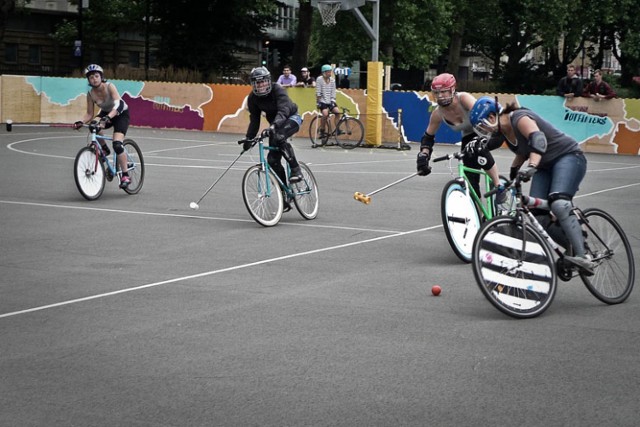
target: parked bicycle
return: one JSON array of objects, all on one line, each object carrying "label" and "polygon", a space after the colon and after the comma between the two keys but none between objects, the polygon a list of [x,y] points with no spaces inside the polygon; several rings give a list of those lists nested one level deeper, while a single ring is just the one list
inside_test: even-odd
[{"label": "parked bicycle", "polygon": [[324,128],[322,125],[323,115],[317,115],[310,121],[309,134],[312,143],[312,147],[337,145],[345,149],[352,149],[362,144],[364,137],[364,127],[361,121],[355,117],[349,115],[349,109],[342,107],[342,114],[336,126],[333,125],[334,121],[333,114],[328,115]]},{"label": "parked bicycle", "polygon": [[[483,200],[470,183],[468,174],[479,174],[484,183],[484,188],[488,190],[493,188],[492,180],[486,171],[482,169],[476,169],[463,165],[464,151],[449,154],[433,159],[434,163],[446,160],[450,160],[449,167],[453,174],[454,169],[451,160],[457,159],[457,175],[444,186],[441,198],[441,216],[446,236],[451,247],[458,258],[467,263],[471,263],[473,242],[478,231],[483,221],[491,219],[498,215],[505,214],[513,211],[515,207],[514,191],[508,191],[504,202],[498,205],[495,200],[495,194]],[[500,180],[504,185],[508,180],[500,175]]]},{"label": "parked bicycle", "polygon": [[270,167],[265,152],[269,150],[278,150],[279,148],[264,145],[263,140],[269,138],[269,130],[264,130],[260,135],[252,140],[251,147],[258,145],[259,163],[249,168],[245,173],[242,180],[242,191],[244,203],[253,219],[260,224],[266,227],[277,225],[280,220],[284,211],[285,201],[286,196],[287,203],[292,202],[304,219],[311,220],[317,217],[319,206],[319,196],[317,182],[309,167],[304,162],[299,162],[303,177],[301,181],[289,184],[290,168],[288,163],[286,169],[287,182],[282,182],[278,176]]},{"label": "parked bicycle", "polygon": [[[514,187],[516,194],[516,211],[514,216],[499,216],[485,223],[478,233],[473,246],[473,270],[478,285],[487,299],[501,312],[516,318],[531,318],[542,314],[550,305],[556,293],[557,278],[566,281],[579,275],[587,288],[596,298],[607,304],[623,303],[631,293],[635,279],[635,264],[630,244],[620,225],[606,212],[600,209],[590,208],[583,210],[574,206],[572,212],[579,219],[585,238],[585,252],[596,266],[593,272],[581,269],[564,258],[572,254],[572,247],[565,248],[566,254],[557,242],[553,240],[529,209],[530,199],[522,194],[520,178],[518,177],[508,185]],[[539,207],[547,205],[546,201],[537,200]]]},{"label": "parked bicycle", "polygon": [[[102,149],[99,139],[106,141],[112,141],[112,137],[97,135],[101,129],[99,122],[94,120],[88,124],[82,125],[89,128],[89,140],[88,145],[84,147],[77,153],[74,164],[74,176],[77,188],[84,198],[88,200],[97,200],[102,194],[105,187],[105,181],[112,181],[116,176],[118,184],[123,176],[117,161],[117,154],[113,152],[113,158],[111,162]],[[130,139],[124,139],[123,145],[127,158],[128,173],[131,183],[123,190],[129,194],[137,194],[143,186],[145,169],[142,153],[136,142]]]}]

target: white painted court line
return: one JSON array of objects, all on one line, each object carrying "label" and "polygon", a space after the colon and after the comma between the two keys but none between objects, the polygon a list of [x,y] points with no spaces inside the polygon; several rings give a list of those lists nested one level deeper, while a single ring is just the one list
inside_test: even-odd
[{"label": "white painted court line", "polygon": [[239,265],[230,267],[162,281],[95,295],[60,302],[7,313],[0,314],[0,318],[10,317],[83,302],[135,291],[189,280],[252,267],[294,258],[335,250],[342,249],[354,246],[407,235],[430,230],[441,227],[441,225],[429,227],[384,236],[338,245],[287,255]]},{"label": "white painted court line", "polygon": [[[224,221],[250,223],[254,223],[253,219],[245,219],[218,217],[171,213],[149,212],[114,209],[79,206],[53,204],[29,202],[21,202],[5,200],[0,200],[0,204],[7,204],[55,208],[96,211],[114,213],[122,213],[138,215],[143,215],[165,217],[186,218],[210,220],[215,221]],[[278,225],[330,229],[356,231],[361,232],[370,232],[390,234],[402,233],[402,231],[396,230],[370,229],[366,228],[351,227],[315,224],[310,222],[296,223],[284,221],[280,221]]]}]

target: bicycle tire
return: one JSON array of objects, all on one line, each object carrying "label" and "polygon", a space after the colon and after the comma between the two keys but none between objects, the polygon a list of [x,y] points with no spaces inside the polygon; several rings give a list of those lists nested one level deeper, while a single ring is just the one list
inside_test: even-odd
[{"label": "bicycle tire", "polygon": [[106,178],[103,166],[96,155],[95,150],[91,147],[87,146],[82,148],[77,154],[74,163],[74,177],[77,188],[83,197],[88,200],[95,200],[99,198],[104,191]]},{"label": "bicycle tire", "polygon": [[[486,222],[477,234],[474,244],[472,262],[475,279],[484,296],[501,312],[515,318],[532,318],[540,315],[549,307],[555,295],[557,287],[557,277],[553,253],[545,240],[530,224],[526,224],[524,232],[518,218],[507,216],[500,216]],[[526,242],[523,246],[523,237]]]},{"label": "bicycle tire", "polygon": [[324,134],[324,138],[320,133],[321,127],[320,128],[321,115],[317,115],[310,121],[309,130],[309,136],[312,144],[312,148],[317,148],[315,147],[327,145],[328,140],[331,134],[331,125],[330,118],[327,118],[327,122],[326,124],[328,132]]},{"label": "bicycle tire", "polygon": [[294,199],[293,200],[297,210],[306,220],[312,220],[316,218],[319,210],[319,194],[316,180],[313,174],[307,165],[303,162],[299,162],[300,167],[304,178],[299,182],[291,184],[294,195]]},{"label": "bicycle tire", "polygon": [[[271,170],[268,175],[263,169],[262,165],[258,164],[249,168],[245,173],[242,180],[242,191],[244,203],[252,218],[262,226],[269,227],[278,224],[283,214],[283,196],[277,180]],[[267,180],[269,178],[270,194],[267,194]]]},{"label": "bicycle tire", "polygon": [[127,156],[128,172],[130,179],[130,184],[123,190],[130,195],[137,194],[140,190],[144,182],[145,172],[144,158],[140,149],[136,142],[130,139],[125,139],[123,143]]},{"label": "bicycle tire", "polygon": [[480,216],[476,206],[471,197],[467,195],[466,190],[463,183],[455,179],[448,182],[444,187],[441,198],[441,216],[446,236],[450,245],[457,257],[466,263],[470,263],[472,258],[472,252],[474,239],[481,225]]},{"label": "bicycle tire", "polygon": [[364,138],[364,126],[359,120],[353,117],[347,117],[339,122],[337,126],[336,136],[335,137],[338,145],[345,149],[352,149],[361,145]]},{"label": "bicycle tire", "polygon": [[611,215],[601,209],[590,208],[583,211],[584,217],[588,223],[588,227],[583,224],[583,229],[586,233],[585,243],[587,252],[598,265],[594,270],[594,274],[590,276],[581,272],[580,276],[587,289],[599,300],[607,304],[618,304],[624,302],[629,296],[633,288],[635,280],[635,265],[631,246],[624,231]]}]

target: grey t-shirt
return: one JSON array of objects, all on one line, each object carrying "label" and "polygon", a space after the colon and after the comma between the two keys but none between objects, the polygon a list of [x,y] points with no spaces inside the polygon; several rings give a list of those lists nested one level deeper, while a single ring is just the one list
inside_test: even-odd
[{"label": "grey t-shirt", "polygon": [[522,108],[509,113],[510,121],[516,136],[516,145],[507,140],[508,148],[515,153],[528,158],[532,150],[528,142],[528,138],[521,134],[517,127],[519,120],[526,116],[535,121],[539,129],[545,136],[547,140],[547,148],[541,159],[538,168],[543,169],[548,167],[553,164],[556,159],[568,153],[581,152],[579,145],[575,139],[570,136],[565,134],[556,128],[533,111]]}]

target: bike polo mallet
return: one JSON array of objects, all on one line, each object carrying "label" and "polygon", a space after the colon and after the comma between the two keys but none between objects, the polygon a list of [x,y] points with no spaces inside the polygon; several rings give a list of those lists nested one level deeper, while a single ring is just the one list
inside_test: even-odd
[{"label": "bike polo mallet", "polygon": [[244,153],[244,149],[237,157],[229,166],[213,183],[198,200],[197,202],[190,202],[189,207],[194,210],[198,210],[199,208],[199,204],[202,200],[213,188],[220,180],[231,168]]},{"label": "bike polo mallet", "polygon": [[62,124],[58,123],[44,124],[19,124],[13,123],[12,119],[7,119],[5,123],[6,129],[7,132],[11,132],[14,126],[15,127],[59,127],[70,128],[74,126],[71,124]]},{"label": "bike polo mallet", "polygon": [[365,204],[370,204],[371,200],[371,196],[375,194],[391,187],[409,179],[419,174],[416,171],[415,173],[400,179],[394,182],[383,187],[373,191],[367,194],[366,195],[360,192],[354,192],[354,199],[361,202]]}]

